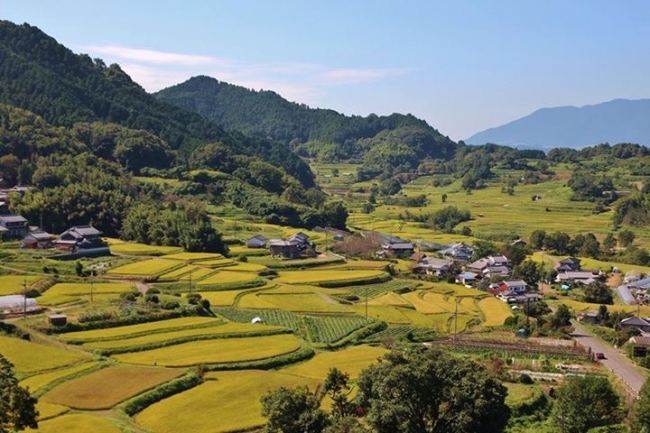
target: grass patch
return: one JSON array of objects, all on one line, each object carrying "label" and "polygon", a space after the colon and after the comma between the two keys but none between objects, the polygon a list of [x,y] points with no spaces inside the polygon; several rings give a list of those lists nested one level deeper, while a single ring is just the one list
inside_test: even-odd
[{"label": "grass patch", "polygon": [[[248,371],[207,373],[205,383],[182,393],[172,396],[149,407],[135,417],[135,421],[144,428],[159,433],[177,433],[183,431],[189,431],[198,433],[211,432],[248,431],[261,426],[266,421],[261,416],[261,406],[260,399],[266,392],[282,386],[291,387],[306,385],[313,391],[318,387],[317,381],[275,371]],[[223,414],[225,416],[204,416],[213,413]]]},{"label": "grass patch", "polygon": [[62,404],[75,409],[92,410],[108,409],[123,401],[151,388],[185,374],[182,370],[155,368],[117,366],[102,369],[76,379],[63,383],[42,396],[40,401],[52,403]]},{"label": "grass patch", "polygon": [[155,364],[170,367],[185,367],[200,364],[208,364],[231,363],[262,360],[296,351],[301,347],[300,341],[294,335],[275,335],[260,337],[238,338],[190,342],[141,352],[114,355],[114,358],[121,362],[149,365]]},{"label": "grass patch", "polygon": [[10,361],[14,366],[14,370],[18,373],[34,373],[51,370],[76,363],[89,357],[89,355],[73,350],[68,350],[53,346],[35,343],[16,338],[0,335],[0,348],[2,355]]}]

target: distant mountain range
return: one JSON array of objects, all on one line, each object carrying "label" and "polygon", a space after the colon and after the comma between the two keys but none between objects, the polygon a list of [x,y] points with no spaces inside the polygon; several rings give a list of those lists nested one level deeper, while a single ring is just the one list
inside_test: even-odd
[{"label": "distant mountain range", "polygon": [[529,115],[506,124],[477,133],[465,140],[465,143],[478,145],[492,143],[514,147],[548,150],[557,147],[580,148],[607,142],[608,144],[631,143],[650,145],[650,99],[631,100],[617,99],[608,102],[580,107],[569,106],[540,109]]}]

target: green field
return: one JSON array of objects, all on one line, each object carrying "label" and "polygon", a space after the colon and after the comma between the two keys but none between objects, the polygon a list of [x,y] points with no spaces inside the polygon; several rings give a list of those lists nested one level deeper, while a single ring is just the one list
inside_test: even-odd
[{"label": "green field", "polygon": [[[266,421],[261,416],[261,406],[260,399],[266,392],[282,386],[291,387],[305,385],[314,391],[318,385],[318,381],[276,371],[242,370],[244,371],[209,373],[206,377],[206,381],[199,386],[166,399],[149,407],[135,417],[137,424],[155,433],[176,433],[180,432],[213,433],[240,431],[249,431],[261,426]],[[214,414],[217,416],[209,416],[205,414]]]},{"label": "green field", "polygon": [[157,365],[169,367],[184,367],[202,364],[209,364],[230,363],[261,360],[296,351],[301,347],[300,341],[292,335],[274,335],[272,336],[224,339],[190,342],[162,348],[133,353],[122,354],[112,356],[118,361],[127,363],[149,365]]}]

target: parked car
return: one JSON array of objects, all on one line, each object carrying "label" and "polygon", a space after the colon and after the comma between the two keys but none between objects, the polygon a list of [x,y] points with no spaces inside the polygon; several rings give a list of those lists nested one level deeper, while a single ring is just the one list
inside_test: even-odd
[{"label": "parked car", "polygon": [[605,353],[600,352],[596,352],[595,355],[596,359],[601,360],[606,359],[605,355],[603,354]]}]

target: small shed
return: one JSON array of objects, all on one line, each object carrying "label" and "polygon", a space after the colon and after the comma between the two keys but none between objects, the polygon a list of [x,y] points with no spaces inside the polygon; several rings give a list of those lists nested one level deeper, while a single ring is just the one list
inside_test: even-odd
[{"label": "small shed", "polygon": [[48,321],[51,325],[59,327],[65,326],[67,323],[67,316],[64,314],[51,314],[53,315],[48,315]]},{"label": "small shed", "polygon": [[246,241],[246,246],[249,248],[266,248],[267,244],[267,238],[260,234],[259,234],[252,237]]}]

